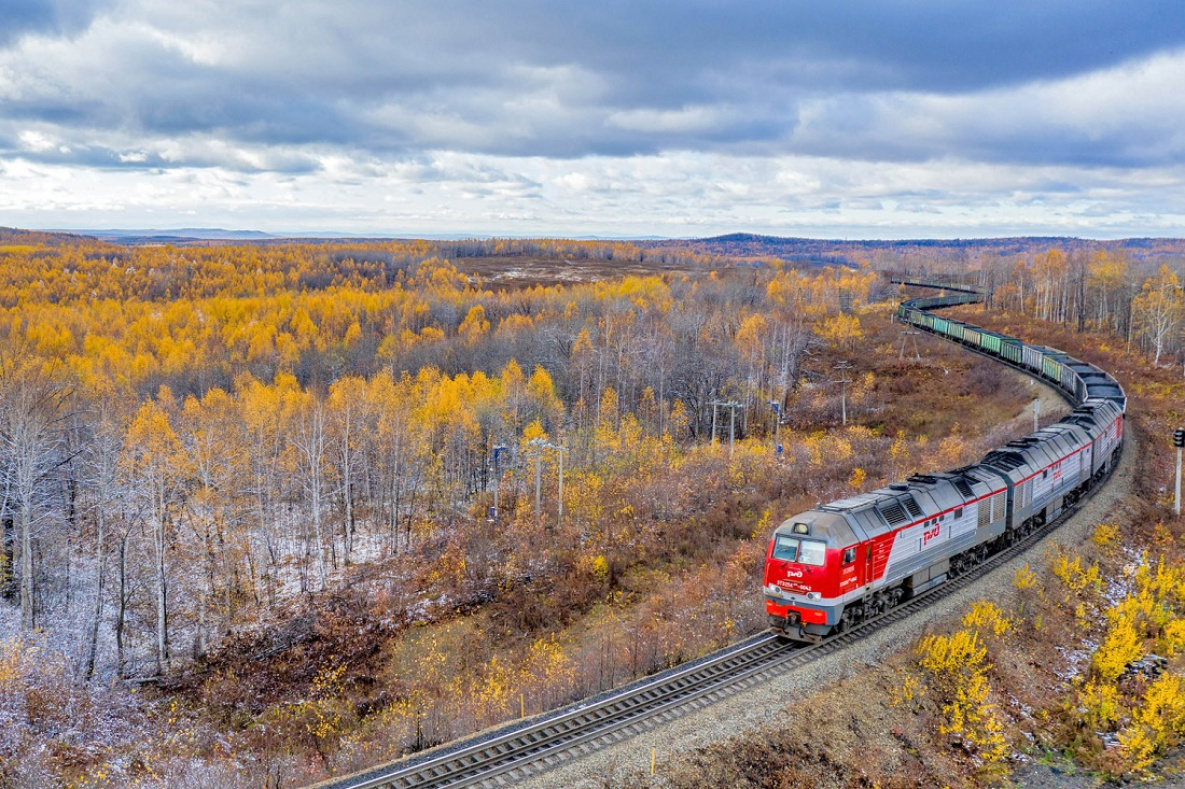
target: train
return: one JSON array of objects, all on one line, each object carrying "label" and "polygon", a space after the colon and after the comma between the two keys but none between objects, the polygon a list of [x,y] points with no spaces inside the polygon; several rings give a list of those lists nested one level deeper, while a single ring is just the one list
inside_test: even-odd
[{"label": "train", "polygon": [[1018,339],[937,315],[932,311],[981,299],[974,289],[925,282],[893,281],[900,284],[943,289],[946,294],[903,301],[896,310],[900,322],[967,346],[1051,384],[1075,406],[1062,420],[993,450],[978,462],[942,473],[916,475],[874,491],[831,502],[786,519],[774,531],[767,549],[763,575],[764,599],[771,631],[795,641],[816,642],[884,613],[900,603],[973,568],[995,552],[1022,540],[1098,485],[1116,464],[1122,447],[1126,397],[1120,384],[1107,372],[1053,348],[1028,344]]}]

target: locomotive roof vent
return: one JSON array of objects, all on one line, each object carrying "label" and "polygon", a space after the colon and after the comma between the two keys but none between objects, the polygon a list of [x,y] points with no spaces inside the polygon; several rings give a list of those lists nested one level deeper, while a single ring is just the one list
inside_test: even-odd
[{"label": "locomotive roof vent", "polygon": [[908,481],[912,483],[927,484],[937,484],[937,478],[931,475],[917,474],[908,478]]},{"label": "locomotive roof vent", "polygon": [[1026,461],[1020,456],[1014,453],[1006,452],[992,452],[983,461],[985,465],[992,465],[997,466],[1007,471],[1011,471],[1016,469],[1025,464]]},{"label": "locomotive roof vent", "polygon": [[906,491],[910,488],[906,483],[898,482],[894,482],[888,486],[890,490],[899,491]]}]

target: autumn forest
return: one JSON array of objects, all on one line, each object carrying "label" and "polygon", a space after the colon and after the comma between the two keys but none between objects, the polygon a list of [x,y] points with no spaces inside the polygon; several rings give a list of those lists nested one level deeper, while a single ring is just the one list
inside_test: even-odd
[{"label": "autumn forest", "polygon": [[1030,398],[1010,372],[932,340],[904,335],[891,316],[903,293],[885,273],[944,277],[990,289],[987,311],[1095,337],[1094,347],[1181,377],[1185,366],[1185,303],[1174,254],[1134,254],[1100,245],[1017,252],[988,248],[840,249],[834,264],[795,261],[749,246],[560,241],[329,241],[125,246],[63,235],[1,231],[0,256],[0,786],[295,786],[366,766],[513,718],[534,714],[718,648],[763,627],[758,570],[770,530],[792,511],[919,472],[954,467],[1031,428]]}]

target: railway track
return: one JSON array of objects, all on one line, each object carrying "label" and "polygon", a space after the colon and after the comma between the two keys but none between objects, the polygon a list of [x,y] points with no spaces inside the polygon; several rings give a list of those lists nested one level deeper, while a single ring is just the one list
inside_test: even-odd
[{"label": "railway track", "polygon": [[[802,646],[765,633],[696,661],[559,711],[534,722],[512,725],[439,752],[318,785],[313,789],[442,789],[446,787],[500,787],[513,785],[603,747],[638,734],[751,687],[835,653],[875,632],[924,610],[934,602],[954,594],[1031,548],[1075,513],[1092,496],[1085,496],[1020,542],[997,553],[970,570],[866,622],[814,645]],[[1106,477],[1093,487],[1092,494],[1105,484]]]}]

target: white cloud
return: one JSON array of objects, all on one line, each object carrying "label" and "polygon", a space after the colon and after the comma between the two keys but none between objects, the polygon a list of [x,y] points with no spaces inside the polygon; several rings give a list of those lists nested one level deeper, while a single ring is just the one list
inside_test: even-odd
[{"label": "white cloud", "polygon": [[24,130],[19,135],[19,139],[23,148],[29,151],[36,152],[44,152],[56,149],[58,145],[46,135],[39,131],[33,130]]},{"label": "white cloud", "polygon": [[191,226],[196,215],[206,225],[256,228],[274,232],[350,232],[366,234],[689,236],[745,230],[773,234],[860,238],[1045,234],[1052,227],[1063,233],[1097,237],[1145,234],[1148,227],[1169,235],[1185,231],[1185,167],[1162,170],[1155,176],[1118,169],[1097,169],[1086,175],[1058,167],[1023,168],[949,160],[933,163],[865,163],[818,157],[742,157],[680,153],[642,157],[565,160],[496,157],[440,152],[418,161],[392,163],[323,159],[317,171],[290,175],[230,170],[217,167],[171,169],[153,173],[136,170],[99,172],[11,159],[3,164],[0,223],[40,227]]}]

